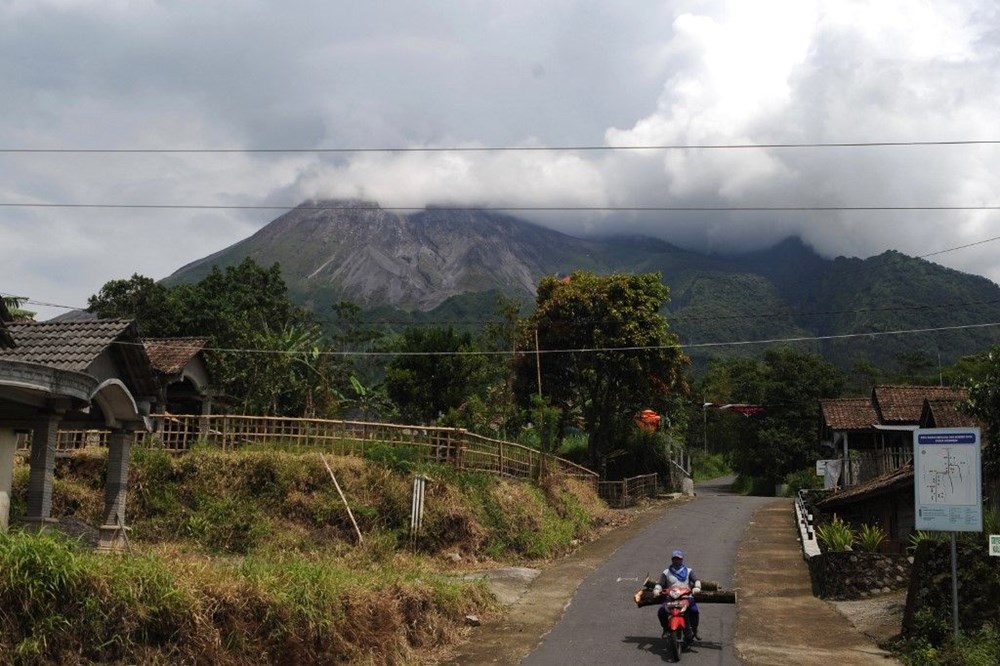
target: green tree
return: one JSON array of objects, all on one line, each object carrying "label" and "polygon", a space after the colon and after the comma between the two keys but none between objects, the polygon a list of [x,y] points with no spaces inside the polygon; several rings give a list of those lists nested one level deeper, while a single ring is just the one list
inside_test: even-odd
[{"label": "green tree", "polygon": [[179,335],[185,324],[168,288],[156,282],[151,278],[134,273],[131,278],[111,280],[103,285],[98,294],[89,297],[87,311],[105,319],[131,319],[136,321],[141,334],[147,337],[170,337]]},{"label": "green tree", "polygon": [[755,359],[743,357],[724,357],[711,360],[694,393],[702,397],[704,402],[693,403],[689,416],[689,425],[687,433],[688,446],[693,449],[702,448],[714,452],[728,453],[740,446],[742,434],[746,426],[746,417],[735,411],[718,409],[722,405],[734,403],[762,404],[764,400],[764,365]]},{"label": "green tree", "polygon": [[820,399],[839,396],[845,380],[839,370],[816,355],[784,348],[766,352],[761,362],[761,385],[758,390],[765,412],[763,416],[746,419],[741,444],[730,453],[734,468],[740,474],[762,480],[770,486],[780,482],[787,474],[811,465],[823,453],[819,445]]},{"label": "green tree", "polygon": [[414,327],[406,330],[396,350],[400,353],[388,364],[384,383],[387,394],[398,407],[404,419],[423,424],[431,423],[466,401],[483,386],[482,376],[486,363],[485,357],[479,353],[470,333],[457,333],[453,327]]},{"label": "green tree", "polygon": [[968,399],[964,407],[965,411],[983,422],[986,431],[983,435],[985,446],[982,460],[984,476],[990,478],[1000,478],[1000,345],[992,348],[986,356],[986,364],[984,376],[970,378]]},{"label": "green tree", "polygon": [[138,274],[127,280],[112,280],[88,301],[88,310],[102,317],[134,319],[143,335],[149,337],[197,336],[211,339],[206,358],[215,384],[237,400],[242,409],[258,413],[292,415],[335,409],[338,384],[346,387],[350,373],[340,373],[325,351],[325,345],[307,312],[290,302],[278,263],[264,269],[249,257],[239,264],[221,269],[215,266],[202,282],[166,287]]},{"label": "green tree", "polygon": [[563,412],[564,424],[573,413],[580,413],[588,438],[590,464],[598,467],[611,452],[624,450],[635,432],[635,416],[646,407],[661,413],[676,412],[687,389],[686,371],[688,360],[660,311],[668,300],[669,291],[656,273],[638,275],[616,274],[603,277],[581,270],[562,280],[551,277],[543,278],[538,287],[536,307],[520,343],[516,366],[517,378],[516,393],[526,406],[529,396],[538,393],[538,374],[545,399]]}]

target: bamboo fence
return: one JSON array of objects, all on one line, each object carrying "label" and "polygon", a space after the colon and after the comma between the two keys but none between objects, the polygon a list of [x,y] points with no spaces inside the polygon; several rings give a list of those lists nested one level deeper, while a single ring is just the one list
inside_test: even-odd
[{"label": "bamboo fence", "polygon": [[[515,478],[537,478],[546,466],[568,476],[582,479],[596,488],[599,474],[572,462],[519,444],[485,437],[456,428],[317,419],[236,415],[214,415],[210,416],[161,414],[151,416],[158,427],[151,433],[136,433],[136,445],[161,448],[172,453],[183,454],[196,444],[229,450],[257,446],[315,449],[340,455],[363,455],[367,449],[387,446],[410,449],[423,461],[447,464],[461,470],[481,472]],[[59,432],[56,451],[63,452],[94,446],[107,446],[108,430],[68,430]],[[21,439],[20,448],[30,447],[30,436]]]},{"label": "bamboo fence", "polygon": [[654,497],[658,494],[658,482],[656,474],[648,474],[617,481],[602,481],[598,483],[598,492],[600,497],[606,501],[609,506],[623,508],[635,505],[641,498]]}]

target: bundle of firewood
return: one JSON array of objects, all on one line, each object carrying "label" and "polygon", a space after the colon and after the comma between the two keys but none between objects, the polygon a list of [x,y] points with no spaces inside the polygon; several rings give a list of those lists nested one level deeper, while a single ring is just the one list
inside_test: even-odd
[{"label": "bundle of firewood", "polygon": [[[701,590],[692,595],[696,603],[725,603],[732,604],[736,603],[736,590],[720,590],[717,581],[702,581]],[[634,594],[634,599],[638,607],[657,605],[666,601],[664,593],[656,594],[654,590],[656,582],[647,577],[646,583]]]}]

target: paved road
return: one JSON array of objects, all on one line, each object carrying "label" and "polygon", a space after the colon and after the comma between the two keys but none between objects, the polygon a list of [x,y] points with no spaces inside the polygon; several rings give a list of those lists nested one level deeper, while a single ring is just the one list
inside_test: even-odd
[{"label": "paved road", "polygon": [[[610,558],[583,581],[561,619],[538,647],[522,662],[525,666],[602,664],[657,664],[666,661],[666,642],[660,639],[660,628],[656,618],[656,606],[637,609],[632,597],[647,575],[656,575],[669,564],[671,549],[679,548],[687,552],[687,562],[704,580],[716,580],[725,588],[732,588],[737,550],[754,511],[774,499],[741,496],[727,491],[731,478],[697,486],[697,498],[685,504],[670,507],[647,529],[618,548]],[[700,631],[702,641],[689,653],[682,655],[684,664],[739,664],[733,645],[736,623],[735,605],[703,604]]]}]

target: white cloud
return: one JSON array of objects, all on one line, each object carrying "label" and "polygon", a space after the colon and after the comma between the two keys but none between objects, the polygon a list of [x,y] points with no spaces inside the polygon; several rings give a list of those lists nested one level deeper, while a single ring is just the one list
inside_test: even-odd
[{"label": "white cloud", "polygon": [[[357,3],[319,1],[230,3],[66,2],[0,3],[0,146],[43,148],[216,148],[705,144],[998,139],[995,116],[1000,103],[1000,10],[987,0],[937,3],[792,0],[754,3],[726,0],[594,4],[572,0],[542,3],[513,2]],[[606,152],[274,154],[0,154],[0,202],[293,205],[310,196],[364,196],[388,205],[456,204],[569,206],[999,205],[1000,146]],[[26,209],[0,208],[0,290],[78,306],[107,280],[140,273],[157,278],[246,236],[274,215],[239,211]],[[764,245],[796,233],[825,254],[867,256],[893,248],[916,256],[998,235],[995,212],[739,213],[536,215],[535,220],[574,234],[644,231],[696,249],[723,251]],[[935,261],[1000,281],[992,244],[934,256]]]}]

